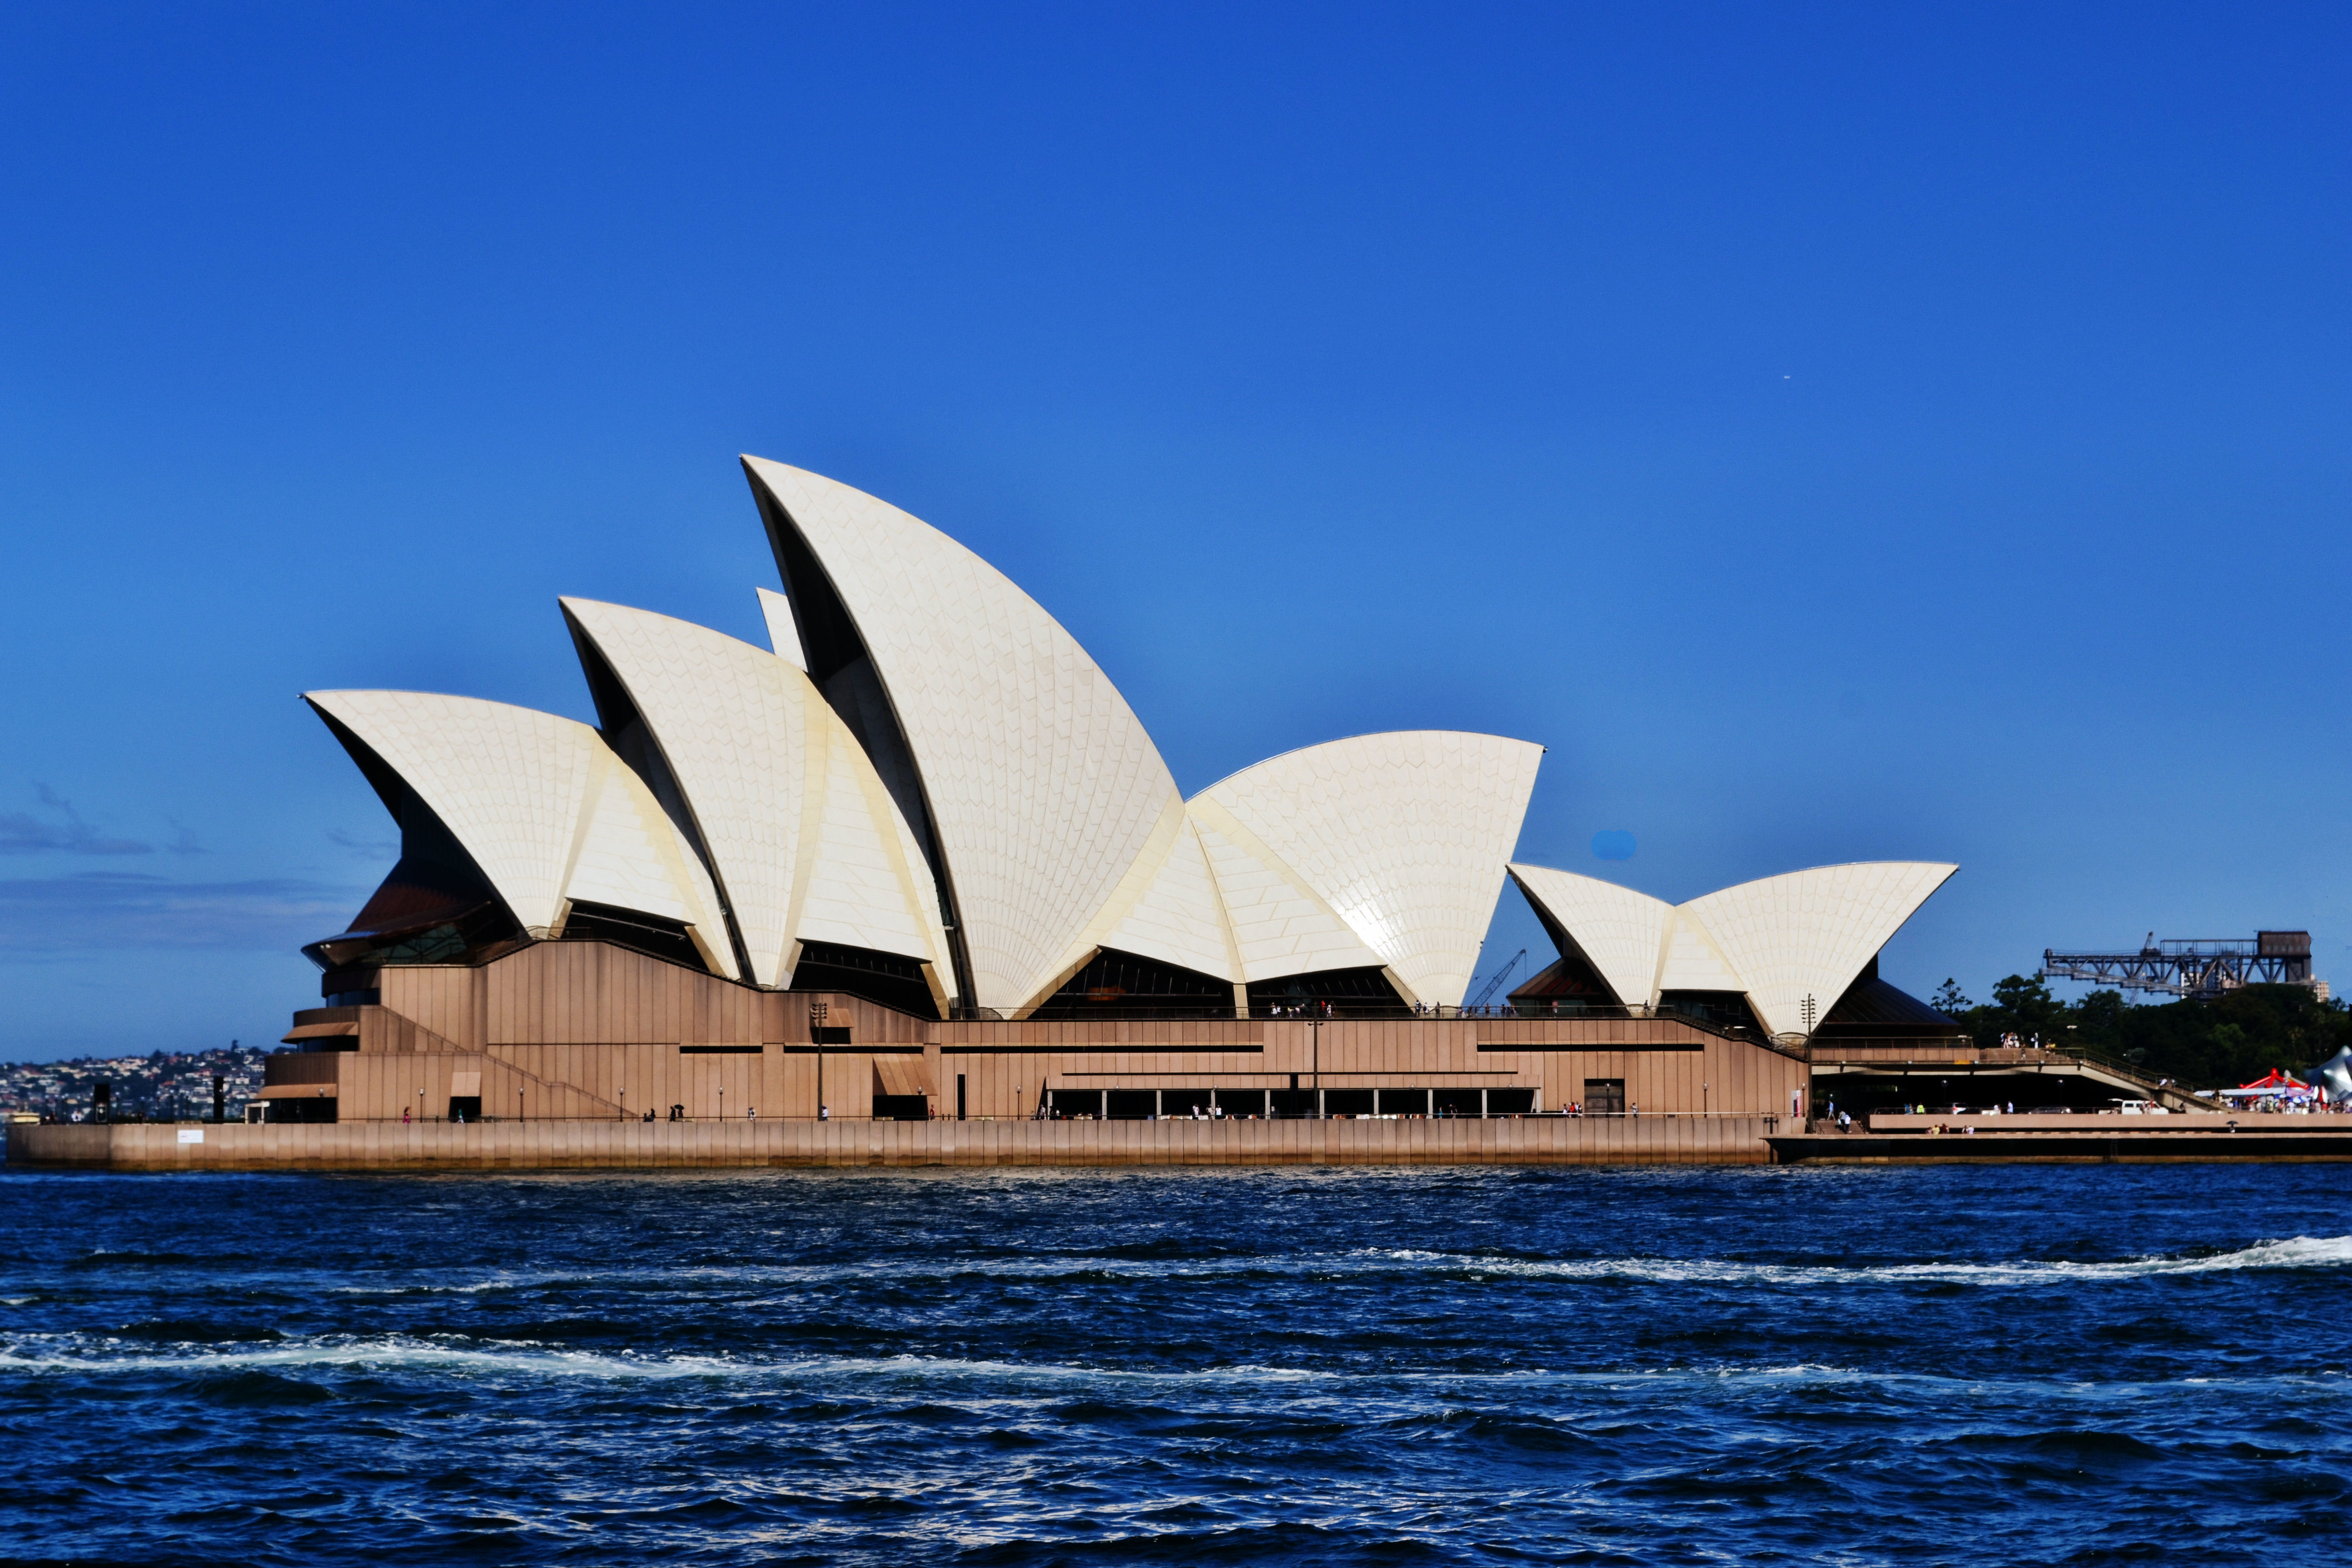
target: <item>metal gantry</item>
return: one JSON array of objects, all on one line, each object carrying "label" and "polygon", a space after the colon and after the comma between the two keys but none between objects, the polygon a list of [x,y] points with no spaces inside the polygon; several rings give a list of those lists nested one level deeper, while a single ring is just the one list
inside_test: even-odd
[{"label": "metal gantry", "polygon": [[2137,953],[2063,952],[2046,949],[2040,977],[2073,979],[2121,989],[2146,991],[2198,1000],[2211,1000],[2251,984],[2274,984],[2315,986],[2308,931],[2261,931],[2252,939],[2155,940],[2153,931]]}]

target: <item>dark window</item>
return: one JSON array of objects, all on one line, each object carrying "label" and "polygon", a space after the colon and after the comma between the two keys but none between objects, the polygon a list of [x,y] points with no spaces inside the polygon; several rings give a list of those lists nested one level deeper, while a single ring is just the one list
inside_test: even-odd
[{"label": "dark window", "polygon": [[1497,1089],[1486,1091],[1488,1115],[1517,1115],[1531,1113],[1535,1108],[1535,1090],[1530,1088],[1517,1089]]},{"label": "dark window", "polygon": [[1113,1120],[1149,1120],[1157,1110],[1157,1091],[1144,1090],[1107,1090],[1107,1116]]},{"label": "dark window", "polygon": [[658,916],[584,901],[574,901],[562,934],[565,941],[601,940],[706,973],[709,969],[683,922]]},{"label": "dark window", "polygon": [[791,985],[794,992],[842,992],[913,1016],[935,1020],[940,1010],[919,961],[900,955],[824,942],[805,942]]},{"label": "dark window", "polygon": [[967,1075],[959,1072],[956,1076],[956,1116],[959,1121],[966,1119],[967,1114]]},{"label": "dark window", "polygon": [[1273,1091],[1270,1097],[1272,1102],[1271,1114],[1280,1117],[1313,1117],[1316,1113],[1316,1098],[1312,1090],[1292,1089]]},{"label": "dark window", "polygon": [[1081,1116],[1100,1119],[1104,1113],[1103,1091],[1097,1089],[1072,1090],[1056,1089],[1047,1091],[1047,1103],[1050,1115],[1057,1119],[1070,1119]]},{"label": "dark window", "polygon": [[481,1119],[481,1100],[479,1096],[453,1097],[448,1100],[448,1120],[453,1122],[478,1122]]},{"label": "dark window", "polygon": [[1591,1114],[1622,1113],[1625,1109],[1624,1080],[1621,1079],[1584,1080],[1582,1105],[1585,1111]]},{"label": "dark window", "polygon": [[1367,1116],[1376,1113],[1376,1091],[1369,1089],[1341,1089],[1324,1090],[1324,1108],[1327,1114],[1337,1116]]},{"label": "dark window", "polygon": [[1245,1089],[1219,1089],[1215,1091],[1216,1105],[1228,1116],[1263,1117],[1266,1110],[1266,1090],[1249,1088]]},{"label": "dark window", "polygon": [[1429,1110],[1429,1090],[1410,1089],[1388,1089],[1377,1090],[1381,1114],[1425,1115]]},{"label": "dark window", "polygon": [[269,1123],[332,1123],[338,1121],[338,1101],[333,1096],[304,1096],[297,1098],[276,1099],[267,1102],[266,1121]]},{"label": "dark window", "polygon": [[1190,1116],[1196,1111],[1204,1114],[1211,1109],[1213,1091],[1206,1088],[1167,1089],[1161,1092],[1162,1113],[1168,1116]]},{"label": "dark window", "polygon": [[1410,1011],[1380,968],[1372,967],[1320,972],[1250,983],[1247,990],[1252,1017],[1309,1016],[1357,1017],[1409,1016]]},{"label": "dark window", "polygon": [[1507,994],[1514,1009],[1530,1015],[1577,1014],[1598,1009],[1616,1009],[1620,1001],[1580,949],[1571,941],[1562,957]]},{"label": "dark window", "polygon": [[1457,1117],[1478,1117],[1485,1113],[1484,1091],[1474,1088],[1433,1090],[1433,1114]]},{"label": "dark window", "polygon": [[929,1119],[929,1100],[926,1095],[892,1095],[877,1094],[873,1097],[873,1116],[878,1120],[926,1121]]},{"label": "dark window", "polygon": [[1234,1014],[1233,985],[1210,975],[1108,948],[1100,952],[1066,982],[1032,1016],[1039,1021],[1065,1021],[1099,1016],[1175,1018],[1232,1017]]},{"label": "dark window", "polygon": [[847,1046],[853,1044],[852,1026],[812,1026],[812,1044],[823,1046]]},{"label": "dark window", "polygon": [[1722,1031],[1744,1030],[1759,1036],[1765,1034],[1742,994],[1734,992],[1670,991],[1661,994],[1660,1010],[1682,1014]]}]

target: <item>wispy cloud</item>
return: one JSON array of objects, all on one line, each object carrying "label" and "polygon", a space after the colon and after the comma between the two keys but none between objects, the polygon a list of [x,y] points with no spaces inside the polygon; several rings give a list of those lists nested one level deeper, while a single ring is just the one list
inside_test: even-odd
[{"label": "wispy cloud", "polygon": [[293,879],[260,879],[239,881],[184,882],[142,873],[96,871],[49,879],[0,879],[0,960],[86,949],[193,948],[288,950],[340,930],[364,898],[364,890]]},{"label": "wispy cloud", "polygon": [[396,858],[402,847],[398,838],[362,838],[339,828],[328,830],[327,837],[331,842],[359,856],[373,859]]},{"label": "wispy cloud", "polygon": [[0,814],[0,853],[59,852],[97,856],[152,854],[154,847],[143,841],[106,837],[81,817],[70,803],[44,783],[36,786],[39,801],[49,814],[47,819],[26,813]]}]

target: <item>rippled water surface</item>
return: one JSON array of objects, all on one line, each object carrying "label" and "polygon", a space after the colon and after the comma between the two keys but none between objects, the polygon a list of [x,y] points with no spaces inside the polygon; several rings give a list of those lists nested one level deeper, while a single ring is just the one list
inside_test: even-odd
[{"label": "rippled water surface", "polygon": [[408,1179],[5,1175],[0,1192],[0,1558],[135,1562],[828,1563],[2345,1563],[2351,1480],[2352,1202],[2332,1166],[1865,1170],[1018,1172]]}]

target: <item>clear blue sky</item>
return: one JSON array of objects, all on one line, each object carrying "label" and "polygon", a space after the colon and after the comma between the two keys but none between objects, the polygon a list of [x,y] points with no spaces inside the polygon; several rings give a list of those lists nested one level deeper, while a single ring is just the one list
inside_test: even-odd
[{"label": "clear blue sky", "polygon": [[[1923,994],[1949,973],[1977,996],[2052,945],[2311,927],[2324,976],[2352,983],[2344,594],[2352,497],[2352,13],[2338,5],[1128,7],[8,6],[0,31],[0,1057],[273,1040],[317,987],[299,942],[336,931],[390,863],[391,825],[298,691],[351,686],[438,689],[592,716],[555,596],[608,597],[759,637],[753,585],[775,582],[736,452],[806,465],[900,503],[979,550],[1062,619],[1122,686],[1187,790],[1290,746],[1390,727],[1489,729],[1550,747],[1520,854],[1677,899],[1796,867],[1856,858],[1948,858],[1964,868],[1888,950],[1888,977]],[[1508,891],[1488,959],[1543,939]],[[1598,832],[1632,833],[1632,859],[1596,859]]]}]

